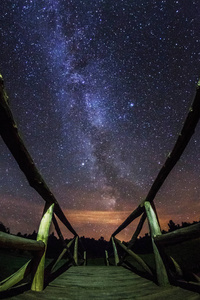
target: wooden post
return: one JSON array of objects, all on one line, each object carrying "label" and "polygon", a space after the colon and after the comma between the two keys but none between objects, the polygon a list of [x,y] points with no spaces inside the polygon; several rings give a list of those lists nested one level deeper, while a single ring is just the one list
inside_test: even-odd
[{"label": "wooden post", "polygon": [[74,252],[74,260],[77,266],[78,264],[78,237],[77,235],[75,239]]},{"label": "wooden post", "polygon": [[161,235],[161,231],[157,220],[156,215],[150,203],[146,201],[144,204],[146,211],[147,216],[150,230],[152,240],[152,244],[154,253],[156,267],[156,271],[158,283],[161,286],[165,286],[169,284],[169,282],[167,272],[165,266],[161,257],[158,249],[154,241],[154,237],[158,235]]},{"label": "wooden post", "polygon": [[37,237],[37,241],[38,241],[40,240],[44,242],[45,246],[45,251],[44,251],[36,270],[33,280],[32,284],[31,289],[35,291],[42,291],[44,287],[44,273],[45,261],[45,257],[49,232],[50,227],[52,219],[53,213],[54,204],[55,203],[51,204],[46,203],[44,210],[44,211],[40,224]]},{"label": "wooden post", "polygon": [[116,245],[113,236],[112,238],[112,242],[114,254],[115,262],[115,266],[117,266],[119,262],[119,258]]},{"label": "wooden post", "polygon": [[109,266],[109,263],[108,252],[109,251],[105,250],[105,258],[106,266]]},{"label": "wooden post", "polygon": [[88,265],[87,264],[87,255],[85,250],[84,252],[84,266]]}]

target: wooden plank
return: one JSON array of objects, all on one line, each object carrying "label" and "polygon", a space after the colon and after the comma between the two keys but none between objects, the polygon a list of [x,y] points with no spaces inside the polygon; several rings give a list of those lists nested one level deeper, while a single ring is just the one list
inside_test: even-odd
[{"label": "wooden plank", "polygon": [[43,292],[33,293],[32,291],[26,292],[22,295],[15,296],[15,299],[29,300],[34,299],[53,300],[57,299],[62,300],[68,299],[73,300],[97,299],[116,300],[128,299],[153,300],[176,300],[180,299],[195,300],[199,299],[199,294],[176,287],[169,286],[162,288],[158,286],[153,282],[140,277],[129,270],[122,267],[117,268],[113,266],[108,267],[104,266],[90,266],[82,267],[76,266],[78,267],[71,267],[64,273],[49,284]]},{"label": "wooden plank", "polygon": [[55,203],[55,207],[54,211],[59,218],[68,229],[75,235],[77,234],[63,213],[55,197],[49,188],[41,175],[35,165],[33,160],[24,143],[19,133],[18,128],[11,111],[9,105],[9,100],[6,92],[4,88],[4,83],[2,75],[0,73],[0,133],[5,143],[11,152],[18,164],[21,169],[25,175],[31,187],[33,187],[47,203]]},{"label": "wooden plank", "polygon": [[160,235],[161,235],[161,231],[159,225],[157,221],[156,215],[154,211],[151,206],[150,202],[145,202],[144,204],[148,220],[151,236],[152,240],[152,244],[153,248],[155,261],[156,267],[156,271],[158,283],[161,286],[165,286],[169,284],[169,282],[167,272],[165,266],[158,249],[154,241],[154,237]]},{"label": "wooden plank", "polygon": [[26,251],[43,251],[45,247],[45,244],[41,241],[37,241],[20,237],[6,233],[2,232],[0,232],[0,245],[2,248],[17,249],[23,250]]},{"label": "wooden plank", "polygon": [[37,239],[37,240],[41,240],[45,245],[45,250],[43,253],[39,263],[36,270],[33,280],[32,284],[31,289],[35,291],[42,291],[44,286],[44,273],[45,261],[45,257],[49,232],[50,227],[52,219],[53,213],[54,203],[50,205],[51,204],[46,203],[42,219],[41,220],[38,232]]}]

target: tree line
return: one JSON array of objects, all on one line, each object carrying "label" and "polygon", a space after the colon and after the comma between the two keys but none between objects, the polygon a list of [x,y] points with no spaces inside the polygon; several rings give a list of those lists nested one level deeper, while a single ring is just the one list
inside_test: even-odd
[{"label": "tree line", "polygon": [[[112,245],[110,241],[106,241],[103,236],[96,240],[93,238],[88,238],[83,236],[79,238],[79,250],[82,256],[85,249],[87,252],[87,257],[92,258],[105,257],[105,249],[110,253],[112,252]],[[63,248],[62,242],[55,235],[53,231],[49,236],[47,250],[47,257],[52,258],[60,254]],[[148,232],[142,237],[140,236],[137,240],[132,250],[137,253],[148,253],[152,252],[152,247],[151,238]],[[188,222],[182,222],[181,225],[176,223],[171,219],[168,224],[168,231],[162,230],[163,234],[185,227],[189,226],[193,224],[196,224],[200,222],[194,221],[192,223]],[[37,236],[37,232],[34,230],[32,234],[26,234],[28,233],[23,234],[19,231],[16,235],[20,237],[36,240]],[[10,229],[0,222],[0,231],[10,234]],[[66,239],[65,242],[68,243],[70,239]],[[122,242],[127,246],[128,242]]]}]

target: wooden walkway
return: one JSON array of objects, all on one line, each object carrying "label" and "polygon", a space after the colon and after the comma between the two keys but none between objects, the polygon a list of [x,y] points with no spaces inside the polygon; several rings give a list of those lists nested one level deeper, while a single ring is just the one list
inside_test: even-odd
[{"label": "wooden walkway", "polygon": [[154,283],[137,275],[129,270],[122,267],[116,267],[112,266],[108,267],[104,266],[82,266],[80,267],[72,267],[54,280],[46,287],[44,291],[40,292],[27,291],[19,295],[7,298],[5,299],[20,300],[38,299],[59,300],[70,299],[74,300],[103,299],[123,300],[127,299],[154,300],[185,300],[183,299],[192,300],[200,300],[200,295],[196,293],[176,287],[170,286],[166,288],[160,288]]}]

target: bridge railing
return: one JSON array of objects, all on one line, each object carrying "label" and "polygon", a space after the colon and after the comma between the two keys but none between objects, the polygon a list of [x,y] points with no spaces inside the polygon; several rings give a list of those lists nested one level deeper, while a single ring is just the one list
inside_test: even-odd
[{"label": "bridge railing", "polygon": [[[31,289],[37,291],[43,290],[44,286],[45,262],[45,257],[50,227],[52,220],[57,233],[63,244],[64,249],[58,258],[53,262],[51,272],[66,252],[74,265],[78,265],[78,235],[65,216],[55,197],[45,182],[42,176],[39,172],[18,131],[17,125],[10,110],[8,97],[4,88],[4,82],[0,73],[0,133],[5,143],[11,152],[27,179],[31,187],[33,187],[45,201],[45,205],[37,236],[37,242],[3,233],[0,233],[0,246],[4,248],[24,249],[34,253],[32,260],[27,263],[17,272],[4,280],[0,284],[0,291],[6,290],[20,281],[31,272],[32,274],[32,284]],[[74,236],[73,240],[66,244],[57,222],[56,216]],[[69,248],[75,240],[74,255],[70,254]]]},{"label": "bridge railing", "polygon": [[[172,264],[178,276],[183,273],[180,267],[173,257],[167,257],[163,248],[163,245],[175,243],[178,241],[183,241],[195,238],[200,237],[200,224],[197,224],[162,235],[154,202],[155,197],[167,177],[180,158],[195,131],[195,129],[200,117],[200,80],[197,85],[196,95],[190,109],[174,147],[172,151],[168,156],[163,166],[157,176],[145,200],[143,200],[140,204],[114,232],[111,237],[113,246],[115,261],[115,265],[121,265],[128,254],[129,255],[134,258],[151,277],[153,274],[148,265],[135,253],[131,250],[133,247],[143,227],[146,218],[148,221],[152,244],[156,267],[156,278],[159,285],[164,286],[173,281],[169,267]],[[140,219],[138,225],[132,237],[127,246],[127,247],[117,239],[114,237],[120,232],[128,226],[133,221],[140,216]],[[119,259],[117,252],[116,244],[124,250],[124,255]],[[200,280],[197,275],[195,279]]]}]

